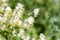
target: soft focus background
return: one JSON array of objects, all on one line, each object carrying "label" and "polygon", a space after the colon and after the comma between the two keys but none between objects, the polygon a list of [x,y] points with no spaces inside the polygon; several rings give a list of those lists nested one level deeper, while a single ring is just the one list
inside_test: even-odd
[{"label": "soft focus background", "polygon": [[[60,0],[0,0],[0,40],[60,40]],[[18,20],[16,23],[16,20],[17,18]],[[10,21],[11,21],[13,23],[10,23]],[[17,17],[16,15],[17,15],[19,16]],[[20,21],[20,24],[17,24],[19,23]],[[15,18],[16,17],[16,19],[13,19]],[[14,20],[13,21],[12,21],[10,20]],[[28,23],[27,21],[28,19]],[[19,13],[21,14],[18,14]],[[3,19],[4,18],[6,19]]]}]

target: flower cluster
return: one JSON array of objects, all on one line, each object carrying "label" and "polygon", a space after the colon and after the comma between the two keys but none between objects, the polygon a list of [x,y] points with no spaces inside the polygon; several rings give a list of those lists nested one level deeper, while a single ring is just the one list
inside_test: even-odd
[{"label": "flower cluster", "polygon": [[[7,4],[8,0],[1,0],[2,3],[0,7],[0,14],[3,16],[0,16],[0,29],[1,31],[5,31],[9,33],[10,35],[10,30],[12,34],[11,33],[12,37],[10,40],[13,40],[13,37],[18,37],[18,40],[19,40],[19,38],[23,39],[24,40],[30,40],[30,34],[27,34],[26,36],[25,31],[26,29],[30,30],[33,25],[34,21],[34,18],[35,17],[38,15],[39,9],[34,9],[33,13],[34,11],[34,16],[33,18],[33,16],[30,16],[24,19],[22,18],[24,14],[25,10],[23,4],[19,3],[17,3],[17,5],[14,10],[9,6],[8,7],[8,2]],[[7,36],[8,40],[10,38],[8,34],[8,37]],[[33,40],[35,40],[34,36],[32,39]],[[4,33],[4,35],[7,35],[7,34]],[[17,31],[18,29],[18,33]],[[35,13],[35,11],[36,11],[36,12]],[[23,20],[22,21],[22,19],[23,19]]]}]

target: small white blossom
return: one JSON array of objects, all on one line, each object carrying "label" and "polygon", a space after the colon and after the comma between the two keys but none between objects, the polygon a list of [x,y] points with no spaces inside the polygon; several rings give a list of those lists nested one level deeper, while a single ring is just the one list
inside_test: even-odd
[{"label": "small white blossom", "polygon": [[31,28],[31,25],[26,23],[24,23],[23,26],[23,28],[27,29]]},{"label": "small white blossom", "polygon": [[18,24],[19,23],[19,19],[20,18],[16,17],[14,19],[14,24]]},{"label": "small white blossom", "polygon": [[41,40],[46,40],[45,37],[45,35],[41,33],[39,37]]},{"label": "small white blossom", "polygon": [[20,33],[24,33],[24,29],[20,29],[20,31],[19,29]]},{"label": "small white blossom", "polygon": [[6,7],[6,10],[4,11],[8,12],[13,10],[9,7]]},{"label": "small white blossom", "polygon": [[34,9],[33,13],[34,11],[34,17],[37,17],[39,10],[39,8],[35,8],[37,9]]},{"label": "small white blossom", "polygon": [[27,22],[30,24],[33,24],[34,20],[35,19],[31,16],[29,17],[24,21]]},{"label": "small white blossom", "polygon": [[11,17],[12,9],[10,7],[6,7],[4,14],[4,17]]},{"label": "small white blossom", "polygon": [[27,28],[27,24],[25,22],[23,26],[25,28]]},{"label": "small white blossom", "polygon": [[17,13],[17,15],[20,19],[21,18],[23,14],[23,10],[19,10]]},{"label": "small white blossom", "polygon": [[16,9],[22,9],[23,7],[24,6],[20,3],[17,3]]},{"label": "small white blossom", "polygon": [[[18,25],[19,26],[23,24],[22,20],[21,20],[17,17],[15,17],[13,21],[13,23]],[[13,20],[9,21],[12,22],[12,21]]]}]

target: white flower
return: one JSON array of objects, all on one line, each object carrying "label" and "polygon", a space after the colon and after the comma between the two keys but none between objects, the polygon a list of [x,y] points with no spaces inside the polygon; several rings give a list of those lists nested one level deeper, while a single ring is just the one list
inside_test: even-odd
[{"label": "white flower", "polygon": [[18,24],[19,23],[19,19],[16,15],[14,18],[14,22],[13,20],[14,24]]},{"label": "white flower", "polygon": [[25,18],[25,22],[30,23],[28,24],[33,24],[34,20],[35,19],[31,16],[29,17],[26,19]]},{"label": "white flower", "polygon": [[4,14],[4,17],[9,17],[7,18],[11,17],[12,9],[10,7],[6,7]]},{"label": "white flower", "polygon": [[20,33],[24,33],[24,29],[20,29],[20,31],[19,29]]},{"label": "white flower", "polygon": [[45,37],[45,35],[41,33],[39,37],[41,40],[46,40]]},{"label": "white flower", "polygon": [[39,8],[35,8],[37,9],[34,9],[33,13],[34,11],[34,17],[37,17],[39,10]]},{"label": "white flower", "polygon": [[23,37],[24,35],[24,29],[20,29],[18,34],[16,35],[19,37]]},{"label": "white flower", "polygon": [[26,23],[24,23],[23,26],[23,28],[28,29],[32,28],[31,27],[31,25]]},{"label": "white flower", "polygon": [[12,23],[19,25],[17,26],[21,26],[23,24],[22,20],[20,20],[16,15],[13,20],[12,22],[12,20],[10,21],[11,23],[14,22]]},{"label": "white flower", "polygon": [[16,9],[22,9],[23,7],[24,6],[20,3],[17,3]]},{"label": "white flower", "polygon": [[28,28],[26,27],[28,26],[25,22],[23,26],[24,28]]},{"label": "white flower", "polygon": [[13,10],[9,7],[6,7],[6,11],[5,9],[6,12],[11,11]]},{"label": "white flower", "polygon": [[28,35],[24,37],[23,40],[30,40],[30,36]]},{"label": "white flower", "polygon": [[23,14],[23,10],[19,10],[17,13],[17,15],[20,19],[21,18]]}]

